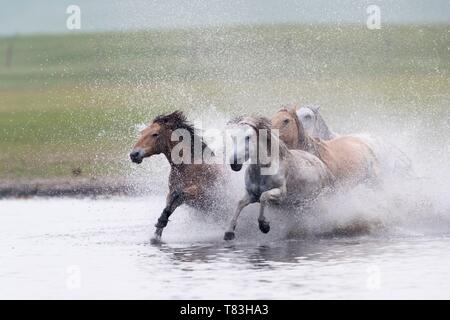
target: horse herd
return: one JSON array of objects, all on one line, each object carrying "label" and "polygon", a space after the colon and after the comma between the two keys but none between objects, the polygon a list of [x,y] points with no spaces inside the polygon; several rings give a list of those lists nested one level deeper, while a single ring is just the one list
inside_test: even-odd
[{"label": "horse herd", "polygon": [[[379,180],[380,164],[379,159],[371,143],[362,137],[338,135],[331,131],[321,116],[317,107],[309,107],[283,106],[270,120],[264,117],[238,117],[228,123],[242,132],[246,143],[233,145],[229,164],[233,171],[240,171],[244,163],[248,163],[245,173],[245,194],[239,201],[224,236],[225,241],[234,239],[238,219],[242,209],[252,203],[260,202],[258,221],[260,230],[264,233],[269,233],[270,225],[265,215],[265,209],[269,206],[299,207],[326,192],[335,192],[340,187],[351,187],[365,182],[376,186]],[[218,186],[227,187],[226,177],[229,172],[226,165],[210,163],[195,158],[199,156],[194,151],[190,155],[192,161],[179,163],[173,160],[173,150],[176,144],[172,138],[173,132],[179,129],[185,129],[193,138],[199,138],[199,134],[181,111],[176,111],[170,114],[158,116],[143,130],[129,157],[135,163],[141,163],[143,159],[158,154],[164,154],[171,166],[169,178],[169,191],[166,201],[166,205],[157,222],[154,240],[159,241],[171,215],[178,206],[185,204],[203,211],[211,210],[217,203],[223,200],[223,196],[214,189]],[[259,146],[260,134],[262,130],[267,132],[268,149],[275,143],[278,147],[275,153],[268,150],[268,162],[261,162]],[[200,138],[202,151],[212,154],[214,153],[204,140]],[[270,174],[264,174],[262,170],[276,162],[276,170]],[[190,147],[194,147],[193,139]]]}]

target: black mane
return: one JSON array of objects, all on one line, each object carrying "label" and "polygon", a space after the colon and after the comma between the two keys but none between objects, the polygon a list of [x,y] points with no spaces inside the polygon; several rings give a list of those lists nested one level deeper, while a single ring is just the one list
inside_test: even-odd
[{"label": "black mane", "polygon": [[167,115],[160,115],[155,118],[153,122],[163,125],[167,126],[169,129],[174,130],[181,129],[185,129],[189,131],[191,135],[195,135],[195,129],[193,125],[188,121],[185,115],[182,111],[177,110]]},{"label": "black mane", "polygon": [[169,129],[173,131],[179,129],[185,129],[190,133],[191,137],[191,141],[192,155],[194,155],[194,139],[200,139],[202,142],[202,150],[205,150],[206,147],[210,150],[206,143],[204,142],[203,137],[199,136],[196,132],[194,125],[190,123],[184,113],[179,110],[178,110],[166,115],[160,115],[155,118],[152,122],[165,126]]}]

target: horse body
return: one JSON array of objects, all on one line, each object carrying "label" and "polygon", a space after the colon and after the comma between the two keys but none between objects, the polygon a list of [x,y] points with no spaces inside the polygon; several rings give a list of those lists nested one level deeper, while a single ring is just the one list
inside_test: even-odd
[{"label": "horse body", "polygon": [[[379,164],[380,171],[390,176],[395,175],[402,177],[414,177],[414,171],[411,160],[404,152],[391,142],[385,140],[378,137],[374,137],[369,135],[357,134],[353,134],[346,137],[355,137],[367,144],[377,157]],[[326,141],[338,138],[340,135],[331,130],[320,113],[318,106],[304,106],[297,109],[297,115],[305,130],[311,137]]]},{"label": "horse body", "polygon": [[314,156],[306,152],[298,150],[291,150],[280,163],[279,171],[272,175],[265,175],[261,173],[261,167],[257,164],[249,164],[245,174],[245,183],[246,191],[254,202],[258,202],[262,194],[275,188],[285,188],[286,192],[283,196],[283,203],[276,203],[280,205],[290,206],[295,203],[311,200],[325,187],[331,185],[333,180],[331,175],[324,163]]},{"label": "horse body", "polygon": [[[202,210],[211,209],[213,204],[218,203],[218,198],[214,188],[218,185],[222,185],[223,173],[223,166],[196,161],[196,157],[195,152],[191,152],[191,158],[189,162],[175,163],[172,158],[172,150],[177,142],[172,142],[171,137],[174,130],[181,129],[187,130],[191,138],[190,145],[186,147],[194,149],[194,138],[200,139],[195,133],[193,126],[187,122],[186,118],[181,111],[176,111],[171,114],[157,117],[149,126],[141,132],[141,136],[130,154],[131,160],[136,163],[140,163],[146,158],[156,154],[164,154],[171,166],[169,177],[169,191],[166,201],[166,205],[156,224],[155,240],[161,239],[163,229],[167,226],[168,220],[170,216],[178,206],[184,203],[198,209]],[[209,147],[202,142],[202,151]]]},{"label": "horse body", "polygon": [[272,119],[273,128],[280,130],[280,138],[290,149],[299,149],[311,153],[316,156],[325,163],[335,177],[340,183],[351,184],[356,184],[378,176],[378,165],[377,160],[370,146],[360,139],[352,136],[341,136],[331,140],[327,141],[310,137],[303,127],[298,117],[295,109],[281,108]]},{"label": "horse body", "polygon": [[329,141],[316,141],[317,151],[318,157],[328,166],[335,176],[337,180],[346,181],[351,181],[356,183],[375,177],[376,173],[374,172],[377,161],[371,148],[359,138],[348,136],[342,136]]},{"label": "horse body", "polygon": [[217,184],[223,177],[221,166],[208,164],[193,164],[189,165],[172,165],[169,176],[169,195],[175,193],[184,193],[184,203],[199,210],[204,210],[209,208],[217,199],[214,190]]},{"label": "horse body", "polygon": [[[271,155],[270,165],[277,165],[277,171],[267,176],[262,172],[264,165],[259,161],[257,148],[246,146],[241,150],[235,149],[231,159],[231,166],[233,170],[238,171],[242,168],[242,163],[246,160],[244,155],[249,155],[251,164],[247,168],[245,174],[245,182],[246,192],[244,196],[239,202],[237,208],[224,237],[225,241],[234,239],[234,232],[237,224],[237,220],[243,208],[252,203],[260,202],[260,212],[258,220],[260,229],[264,234],[270,231],[270,225],[264,215],[265,206],[274,204],[288,206],[316,198],[325,187],[332,185],[334,177],[322,161],[313,155],[299,150],[288,150],[284,143],[269,133],[270,139],[278,144],[278,158],[274,160],[274,155]],[[270,122],[264,118],[245,118],[238,123],[247,134],[246,138],[252,136],[257,138],[248,140],[260,145],[258,130],[270,130]]]}]

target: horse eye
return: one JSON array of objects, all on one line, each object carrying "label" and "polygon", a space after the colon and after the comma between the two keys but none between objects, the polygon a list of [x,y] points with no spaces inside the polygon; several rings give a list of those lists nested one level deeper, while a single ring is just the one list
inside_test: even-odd
[{"label": "horse eye", "polygon": [[285,119],[283,122],[284,124],[288,124],[289,123],[289,119]]},{"label": "horse eye", "polygon": [[160,135],[158,133],[154,133],[153,135],[152,133],[152,137],[157,137]]},{"label": "horse eye", "polygon": [[306,120],[310,120],[312,118],[311,115],[306,115],[305,118]]}]

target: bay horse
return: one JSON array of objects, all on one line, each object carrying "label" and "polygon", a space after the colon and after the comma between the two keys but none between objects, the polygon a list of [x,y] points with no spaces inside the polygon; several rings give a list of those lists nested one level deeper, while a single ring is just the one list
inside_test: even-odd
[{"label": "bay horse", "polygon": [[[148,127],[142,131],[139,139],[130,154],[130,158],[132,162],[139,164],[146,158],[159,154],[164,154],[171,167],[169,178],[169,191],[166,201],[166,205],[155,226],[156,228],[154,240],[159,241],[161,238],[163,230],[167,225],[169,218],[177,207],[184,203],[194,208],[202,210],[211,209],[218,199],[215,193],[215,186],[221,185],[222,173],[223,168],[219,165],[205,163],[194,150],[195,141],[201,141],[202,154],[213,154],[201,137],[198,136],[193,125],[188,122],[185,115],[180,111],[176,111],[170,114],[157,116]],[[172,133],[179,129],[185,129],[190,136],[191,150],[190,161],[179,163],[172,158],[172,150],[180,141],[172,141]]]},{"label": "bay horse", "polygon": [[[270,232],[270,225],[264,214],[265,206],[276,204],[289,206],[315,199],[327,187],[332,186],[334,177],[323,162],[315,156],[307,152],[299,150],[289,150],[284,143],[272,134],[270,120],[262,117],[244,117],[236,124],[245,140],[245,144],[234,144],[229,161],[233,171],[240,171],[247,158],[251,161],[245,172],[245,194],[238,203],[236,210],[224,235],[224,240],[233,240],[238,218],[243,208],[252,203],[259,202],[260,206],[258,221],[260,230],[264,233]],[[268,154],[268,161],[262,162],[260,154],[260,148],[266,148],[266,152],[272,149],[272,145],[278,146],[275,151]],[[265,175],[263,170],[272,165],[275,171]],[[266,141],[260,136],[261,130],[266,131]]]},{"label": "bay horse", "polygon": [[289,149],[299,149],[310,153],[316,156],[325,163],[340,184],[356,185],[362,182],[371,181],[375,181],[378,177],[378,161],[371,147],[360,138],[352,136],[340,136],[329,141],[313,138],[305,131],[303,126],[297,115],[295,108],[283,107],[271,119],[273,128],[279,129],[280,139],[286,144]]}]

